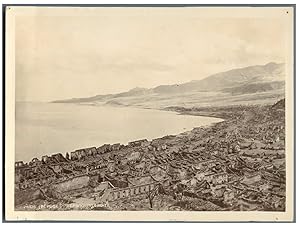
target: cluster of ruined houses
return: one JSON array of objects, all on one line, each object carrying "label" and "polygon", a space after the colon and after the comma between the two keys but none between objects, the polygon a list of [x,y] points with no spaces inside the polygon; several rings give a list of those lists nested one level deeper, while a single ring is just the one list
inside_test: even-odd
[{"label": "cluster of ruined houses", "polygon": [[[239,204],[238,210],[244,210],[259,209],[259,207],[268,204],[270,209],[284,209],[285,201],[285,171],[283,165],[275,166],[273,161],[286,158],[284,153],[268,153],[261,147],[258,148],[254,142],[240,143],[240,137],[239,133],[233,132],[231,134],[225,133],[219,137],[214,136],[211,140],[209,136],[205,142],[200,142],[191,149],[192,153],[182,151],[174,156],[174,162],[170,161],[170,166],[175,168],[188,169],[192,169],[194,174],[189,180],[184,182],[190,193],[195,193],[206,198],[211,195],[215,200],[217,198],[227,204]],[[243,152],[246,150],[253,152],[253,149],[260,151],[254,156]],[[214,130],[215,135],[218,134],[218,130]],[[195,137],[195,141],[200,140]]]},{"label": "cluster of ruined houses", "polygon": [[[29,163],[15,162],[16,180],[16,188],[23,189],[34,186],[40,186],[64,182],[77,177],[75,171],[79,168],[78,175],[98,176],[98,183],[94,195],[102,201],[113,201],[147,193],[157,186],[162,184],[176,196],[189,195],[219,200],[226,204],[238,204],[239,209],[255,209],[263,203],[275,207],[283,206],[285,197],[284,193],[285,180],[284,172],[274,166],[272,162],[258,160],[242,151],[257,149],[255,143],[239,143],[241,136],[239,132],[221,132],[213,127],[208,135],[215,134],[202,139],[197,129],[190,133],[177,136],[169,136],[150,141],[142,140],[130,142],[126,145],[118,144],[105,144],[98,148],[94,147],[77,150],[66,155],[56,154],[49,156],[44,156],[40,159],[34,158]],[[155,178],[156,172],[163,172],[164,177],[159,179]],[[276,159],[284,158],[284,155],[277,154]],[[259,153],[260,157],[265,157],[264,153]],[[151,171],[157,167],[160,171]]]},{"label": "cluster of ruined houses", "polygon": [[91,196],[101,202],[114,201],[132,197],[139,196],[144,194],[149,195],[149,193],[152,193],[159,189],[159,187],[164,187],[169,186],[170,181],[166,178],[160,179],[156,179],[150,175],[146,175],[144,176],[131,178],[124,184],[118,187],[117,187],[108,180],[101,182],[94,190],[95,192]]},{"label": "cluster of ruined houses", "polygon": [[[75,150],[69,154],[68,153],[64,156],[60,153],[49,156],[42,156],[41,161],[37,158],[33,158],[30,162],[26,163],[22,161],[15,162],[15,178],[16,188],[25,189],[29,187],[38,186],[55,182],[62,181],[83,173],[92,173],[96,170],[111,169],[111,173],[115,168],[117,162],[118,165],[121,161],[115,162],[121,157],[113,153],[122,150],[134,150],[138,148],[139,151],[144,151],[149,150],[153,151],[158,150],[165,149],[166,145],[159,145],[156,140],[150,141],[144,139],[131,142],[127,145],[115,144],[105,144],[97,148],[93,147]],[[85,163],[85,158],[91,158],[97,156],[98,158],[103,156],[106,154],[116,157],[109,157],[112,159],[99,159],[102,161],[91,162],[90,159]],[[121,160],[125,167],[128,169],[127,165],[129,158],[125,159]],[[136,157],[132,158],[136,160]],[[139,158],[139,154],[137,158]]]},{"label": "cluster of ruined houses", "polygon": [[[262,168],[259,170],[253,170],[239,158],[234,158],[235,161],[228,165],[220,160],[215,160],[212,162],[207,162],[207,166],[201,166],[201,171],[194,171],[195,174],[187,180],[181,180],[180,182],[186,190],[181,193],[186,194],[194,195],[197,197],[214,200],[217,200],[221,202],[225,205],[233,205],[238,206],[237,210],[254,210],[269,204],[269,207],[274,209],[279,208],[284,209],[285,201],[285,180],[283,176],[277,175],[274,179],[274,173],[266,169]],[[243,174],[235,171],[234,166],[239,166],[239,168],[244,167]],[[221,165],[219,169],[215,167]]]},{"label": "cluster of ruined houses", "polygon": [[[117,144],[105,144],[97,148],[95,147],[85,148],[76,150],[70,153],[70,156],[67,152],[65,157],[60,153],[49,156],[45,155],[46,156],[42,156],[41,160],[35,157],[28,163],[24,163],[23,161],[19,161],[15,162],[15,168],[21,168],[27,166],[36,166],[40,164],[50,164],[64,162],[68,160],[80,160],[84,158],[84,157],[93,156],[100,154],[104,154],[113,151],[117,151],[121,149],[121,148],[126,146],[119,143],[115,143]],[[128,147],[139,146],[145,146],[150,145],[149,141],[145,139],[141,140],[140,140],[128,143]]]}]

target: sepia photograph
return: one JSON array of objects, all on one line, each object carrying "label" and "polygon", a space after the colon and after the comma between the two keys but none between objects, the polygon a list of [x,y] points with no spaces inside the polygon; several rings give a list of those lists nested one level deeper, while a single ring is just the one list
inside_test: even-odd
[{"label": "sepia photograph", "polygon": [[6,116],[5,137],[5,215],[7,220],[140,221],[294,221],[294,18],[295,5],[277,6],[218,6],[146,6],[138,5],[134,7],[107,7],[5,6],[5,110]]}]

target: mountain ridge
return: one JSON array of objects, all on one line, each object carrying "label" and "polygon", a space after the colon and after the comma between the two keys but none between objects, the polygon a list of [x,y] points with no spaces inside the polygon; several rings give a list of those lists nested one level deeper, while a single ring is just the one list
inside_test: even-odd
[{"label": "mountain ridge", "polygon": [[201,80],[192,80],[192,81],[180,84],[164,85],[160,85],[153,88],[144,88],[136,87],[127,91],[115,94],[97,95],[91,97],[67,99],[63,100],[55,100],[54,103],[80,103],[101,102],[105,104],[115,103],[127,105],[126,102],[136,99],[134,104],[143,103],[143,99],[150,100],[160,99],[159,97],[167,98],[168,95],[172,100],[172,97],[181,95],[185,96],[192,93],[198,93],[199,98],[206,93],[221,93],[225,95],[252,94],[284,89],[285,67],[285,63],[279,63],[271,62],[264,65],[256,65],[233,69],[211,75]]}]

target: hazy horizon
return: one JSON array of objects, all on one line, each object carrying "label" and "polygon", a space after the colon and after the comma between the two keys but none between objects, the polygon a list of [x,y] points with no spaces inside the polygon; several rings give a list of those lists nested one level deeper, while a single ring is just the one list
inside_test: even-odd
[{"label": "hazy horizon", "polygon": [[[97,94],[94,96],[99,95],[109,95],[118,94],[124,92],[126,92],[133,89],[138,88],[144,88],[149,89],[154,88],[156,87],[133,87],[126,90],[118,91],[117,92],[108,94],[109,93],[101,94]],[[54,101],[58,101],[56,100],[16,100],[16,102],[20,102],[37,103],[45,103]],[[78,97],[66,97],[61,100],[65,100],[75,98],[84,98],[93,97],[91,96],[82,96]],[[280,64],[285,64],[282,62],[269,62],[269,63],[263,64],[261,65],[265,65],[271,63]],[[201,79],[201,80],[211,76],[214,75],[214,74],[210,75],[209,75]],[[190,82],[196,80],[191,80],[189,81],[183,82],[180,84]],[[173,84],[159,84],[162,85],[175,85]],[[232,70],[233,69],[231,69],[224,71],[224,72]],[[217,72],[216,74],[219,73],[223,73],[221,72]],[[237,69],[239,68],[234,68]]]},{"label": "hazy horizon", "polygon": [[69,9],[69,15],[65,13],[60,15],[58,8],[53,15],[38,7],[33,16],[16,16],[16,101],[51,101],[55,100],[124,92],[136,87],[151,88],[161,85],[183,83],[195,80],[199,80],[216,73],[254,65],[262,65],[272,62],[281,63],[285,62],[286,50],[285,46],[289,41],[285,31],[287,19],[285,11],[277,9],[266,9],[260,12],[254,9],[255,15],[243,13],[244,9],[236,9],[238,13],[233,16],[234,9],[222,9],[222,15],[210,17],[209,12],[217,12],[218,9],[188,8],[98,8]]}]

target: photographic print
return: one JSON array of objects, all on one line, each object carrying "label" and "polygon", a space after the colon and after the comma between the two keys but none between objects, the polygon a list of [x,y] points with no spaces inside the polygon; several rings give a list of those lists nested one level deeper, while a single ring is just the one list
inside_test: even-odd
[{"label": "photographic print", "polygon": [[294,175],[293,122],[294,36],[294,5],[276,7],[195,7],[141,7],[28,7],[6,6],[6,131],[7,135],[5,157],[6,217],[11,220],[83,220],[110,221],[125,220],[156,221],[293,221]]}]

